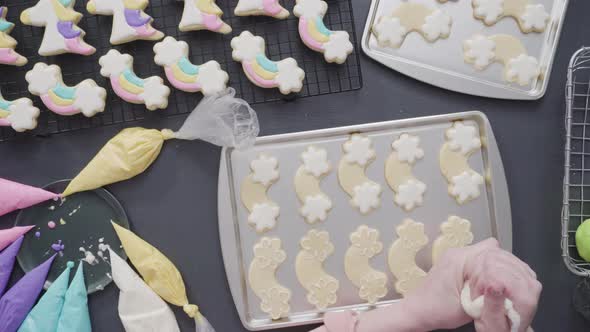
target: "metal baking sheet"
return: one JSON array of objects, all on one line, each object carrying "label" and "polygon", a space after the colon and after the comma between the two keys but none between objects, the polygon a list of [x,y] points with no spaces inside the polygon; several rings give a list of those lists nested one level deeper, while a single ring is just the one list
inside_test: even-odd
[{"label": "metal baking sheet", "polygon": [[[396,238],[395,227],[408,217],[424,224],[430,243],[418,255],[418,265],[427,270],[431,267],[430,255],[432,242],[439,233],[439,226],[451,213],[471,220],[476,242],[495,235],[505,249],[512,250],[512,239],[510,205],[503,167],[492,130],[486,117],[480,111],[368,124],[258,138],[255,147],[246,151],[223,149],[221,160],[218,193],[219,231],[226,273],[237,310],[244,326],[250,330],[262,330],[321,322],[323,314],[306,301],[306,291],[296,280],[294,262],[299,249],[299,240],[311,229],[328,230],[336,251],[324,263],[326,271],[340,280],[337,303],[327,311],[347,308],[363,310],[372,308],[358,298],[358,290],[345,276],[343,264],[345,252],[350,245],[349,236],[361,223],[378,229],[385,249],[370,262],[374,267],[387,273],[389,294],[376,306],[388,304],[401,298],[393,289],[394,278],[386,262],[388,248]],[[464,205],[457,204],[447,191],[447,183],[440,171],[438,157],[440,148],[444,142],[444,133],[458,119],[478,126],[485,147],[470,158],[470,165],[481,174],[486,174],[489,180],[480,198]],[[287,258],[277,271],[277,277],[280,283],[292,291],[291,313],[288,318],[273,321],[260,310],[260,301],[248,286],[247,275],[248,267],[253,257],[253,246],[263,236],[275,236],[281,238]],[[336,167],[342,155],[342,144],[356,131],[371,137],[378,158],[367,168],[367,176],[382,185],[381,207],[365,217],[350,205],[349,198],[337,182]],[[423,205],[408,214],[393,203],[393,192],[385,182],[384,163],[391,152],[391,142],[404,132],[419,135],[426,156],[414,168],[415,176],[428,185]],[[263,152],[278,158],[280,179],[270,187],[269,196],[280,205],[281,213],[275,229],[260,235],[247,224],[248,212],[240,200],[241,181],[250,173],[249,163]],[[321,187],[333,201],[334,206],[326,221],[313,225],[307,224],[298,212],[300,206],[293,187],[293,178],[297,169],[301,165],[300,153],[311,144],[326,149],[333,168],[332,172],[322,180]]]},{"label": "metal baking sheet", "polygon": [[[378,18],[384,14],[389,13],[405,0],[372,0],[361,43],[364,52],[370,57],[390,68],[421,81],[443,88],[472,95],[505,99],[533,100],[541,98],[545,93],[567,6],[569,0],[534,0],[534,3],[543,4],[551,18],[544,33],[522,33],[516,21],[510,17],[505,17],[492,26],[487,26],[480,20],[474,18],[472,0],[459,0],[443,3],[433,0],[412,0],[412,2],[421,3],[433,8],[439,8],[444,10],[454,19],[450,35],[447,39],[440,39],[432,43],[426,41],[419,33],[410,32],[399,49],[379,46],[374,36],[371,32],[371,28]],[[482,71],[475,70],[473,66],[464,62],[462,42],[476,33],[487,35],[502,34],[510,34],[520,39],[530,55],[537,58],[542,69],[541,77],[528,86],[507,83],[503,78],[503,66],[495,62]]]}]

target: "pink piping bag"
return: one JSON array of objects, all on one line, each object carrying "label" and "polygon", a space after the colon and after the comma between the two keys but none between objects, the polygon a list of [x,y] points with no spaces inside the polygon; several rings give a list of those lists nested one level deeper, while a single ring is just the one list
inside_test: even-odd
[{"label": "pink piping bag", "polygon": [[26,185],[0,178],[0,216],[19,209],[23,209],[51,199],[56,199],[60,197],[59,195],[39,188]]},{"label": "pink piping bag", "polygon": [[34,227],[35,226],[17,226],[12,228],[0,230],[0,251],[7,247]]}]

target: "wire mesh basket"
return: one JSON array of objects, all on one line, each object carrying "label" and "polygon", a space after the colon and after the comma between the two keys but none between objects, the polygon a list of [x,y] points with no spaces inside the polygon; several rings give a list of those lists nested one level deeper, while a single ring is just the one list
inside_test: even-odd
[{"label": "wire mesh basket", "polygon": [[[153,112],[147,111],[143,105],[136,105],[124,102],[113,92],[108,81],[99,74],[98,58],[113,48],[134,56],[134,68],[138,76],[145,77],[155,75],[164,76],[163,69],[154,63],[153,42],[139,41],[112,47],[109,42],[112,23],[112,16],[92,15],[86,11],[86,0],[77,0],[75,10],[85,15],[78,25],[86,31],[85,40],[98,50],[95,54],[87,57],[69,54],[51,57],[41,57],[37,53],[45,29],[20,24],[19,15],[23,10],[36,4],[39,0],[5,0],[0,5],[8,7],[8,20],[16,24],[11,34],[19,43],[16,50],[30,61],[25,67],[0,66],[0,89],[5,98],[11,100],[23,97],[31,98],[41,112],[36,130],[24,133],[15,133],[10,127],[0,127],[0,142],[24,135],[45,135],[139,120],[149,117],[164,117],[191,112],[201,97],[200,93],[187,93],[172,88],[167,109]],[[281,95],[278,89],[262,89],[251,83],[244,74],[240,64],[232,59],[231,38],[246,30],[265,39],[267,56],[275,61],[289,56],[295,58],[306,74],[303,87],[297,98],[356,90],[362,87],[359,53],[354,24],[351,0],[325,0],[328,4],[328,10],[324,19],[330,29],[347,31],[356,49],[342,65],[326,63],[322,54],[311,50],[302,43],[298,33],[298,18],[291,13],[289,19],[281,20],[265,16],[237,17],[233,12],[238,0],[216,0],[224,14],[221,18],[233,28],[232,34],[224,35],[208,31],[180,32],[178,28],[183,9],[183,1],[173,0],[151,0],[145,12],[154,18],[154,27],[165,34],[187,42],[190,46],[190,60],[197,65],[215,59],[229,75],[228,85],[236,89],[237,95],[252,104],[277,101],[292,98]],[[47,110],[38,98],[29,94],[25,74],[37,61],[60,65],[65,83],[73,85],[87,78],[93,79],[101,86],[107,89],[107,109],[91,118],[87,118],[80,114],[72,116],[59,116]],[[282,2],[288,10],[292,11],[295,1],[290,0]]]},{"label": "wire mesh basket", "polygon": [[562,238],[561,243],[563,259],[568,269],[578,276],[590,277],[590,264],[580,257],[576,248],[575,237],[576,229],[585,219],[590,218],[590,48],[582,48],[573,55],[568,70],[566,90],[566,111],[565,126],[566,130],[565,163],[562,220]]}]

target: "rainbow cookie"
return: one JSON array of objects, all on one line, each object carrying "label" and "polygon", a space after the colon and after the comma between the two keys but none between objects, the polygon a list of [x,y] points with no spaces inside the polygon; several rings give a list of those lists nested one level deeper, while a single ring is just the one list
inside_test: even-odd
[{"label": "rainbow cookie", "polygon": [[184,0],[184,8],[181,20],[179,24],[179,30],[182,31],[207,30],[227,34],[231,32],[232,30],[230,26],[221,20],[221,17],[223,13],[221,9],[216,5],[215,0]]},{"label": "rainbow cookie", "polygon": [[32,70],[26,73],[25,78],[28,83],[28,88],[31,93],[40,97],[43,102],[48,109],[57,114],[67,116],[81,113],[88,117],[91,117],[105,110],[106,90],[98,85],[92,79],[87,79],[71,87],[64,84],[60,67],[56,65],[48,65],[44,63],[36,63]]},{"label": "rainbow cookie", "polygon": [[327,28],[323,21],[324,16],[328,8],[327,3],[321,0],[298,0],[294,8],[294,15],[300,18],[298,28],[300,37],[306,46],[313,50],[324,54],[325,60],[330,63],[336,63],[341,64],[345,62],[348,56],[353,50],[353,46],[350,41],[349,34],[345,31],[332,31]]},{"label": "rainbow cookie", "polygon": [[92,14],[109,15],[113,15],[113,21],[110,44],[117,45],[137,40],[161,40],[165,35],[151,26],[153,18],[148,15],[144,12],[150,1],[146,0],[90,0],[87,4],[87,11]]},{"label": "rainbow cookie", "polygon": [[0,92],[0,126],[11,126],[15,131],[20,132],[36,128],[37,124],[37,119],[40,112],[38,108],[33,105],[31,100],[27,98],[22,98],[12,101],[5,100]]},{"label": "rainbow cookie", "polygon": [[125,101],[136,104],[145,104],[147,109],[153,111],[159,109],[165,109],[168,105],[168,97],[170,93],[170,89],[164,84],[162,78],[156,76],[152,76],[145,79],[137,77],[133,70],[133,57],[128,54],[122,54],[116,50],[112,49],[98,60],[101,67],[101,75],[110,79],[111,85],[115,93]]},{"label": "rainbow cookie", "polygon": [[23,24],[39,27],[45,27],[45,30],[39,51],[40,56],[50,56],[68,53],[87,55],[95,54],[96,49],[88,44],[84,41],[85,32],[77,26],[83,15],[73,9],[76,0],[40,0],[36,5],[27,9],[21,13],[20,19]]},{"label": "rainbow cookie", "polygon": [[196,92],[201,91],[205,95],[209,95],[225,91],[229,77],[227,73],[221,69],[219,63],[215,61],[210,61],[198,66],[191,63],[188,57],[189,53],[189,47],[187,43],[183,41],[178,41],[172,37],[168,36],[161,42],[154,45],[154,49],[155,55],[154,59],[155,63],[163,67],[167,78],[174,87],[180,90],[188,92]]},{"label": "rainbow cookie", "polygon": [[287,10],[280,5],[279,0],[239,0],[234,12],[235,16],[258,16],[258,15],[274,17],[278,19],[285,19],[290,15],[288,10]]},{"label": "rainbow cookie", "polygon": [[286,94],[299,92],[302,88],[302,83],[305,77],[305,73],[298,65],[296,60],[292,58],[288,58],[278,61],[273,61],[267,58],[265,54],[265,42],[263,38],[259,36],[255,36],[248,31],[243,31],[239,36],[235,37],[231,40],[232,54],[233,59],[242,63],[243,70],[252,83],[260,87],[265,88],[278,88],[282,94]]},{"label": "rainbow cookie", "polygon": [[0,64],[13,65],[17,66],[21,66],[25,65],[28,61],[27,59],[16,52],[14,50],[17,44],[17,41],[9,35],[13,28],[14,28],[14,24],[6,20],[7,11],[8,11],[7,7],[0,7]]}]

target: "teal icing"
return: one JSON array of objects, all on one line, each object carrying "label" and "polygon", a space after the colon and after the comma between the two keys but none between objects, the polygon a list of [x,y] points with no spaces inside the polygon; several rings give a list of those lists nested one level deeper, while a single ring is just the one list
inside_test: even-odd
[{"label": "teal icing", "polygon": [[8,111],[8,110],[12,103],[1,98],[0,99],[0,109],[2,109]]},{"label": "teal icing", "polygon": [[275,73],[278,72],[278,67],[276,63],[268,59],[265,55],[259,53],[256,57],[257,63],[263,68],[267,71]]},{"label": "teal icing", "polygon": [[12,28],[14,25],[14,24],[3,19],[0,19],[0,30],[1,32],[5,32]]},{"label": "teal icing", "polygon": [[183,72],[188,75],[197,75],[199,72],[199,66],[197,66],[191,63],[186,57],[182,57],[178,62],[177,64],[178,66],[182,71]]},{"label": "teal icing", "polygon": [[55,88],[52,89],[54,93],[58,96],[63,99],[71,100],[75,99],[75,93],[76,89],[75,88],[66,86],[62,84],[58,84]]},{"label": "teal icing", "polygon": [[144,80],[136,76],[136,74],[130,69],[126,69],[123,73],[124,76],[126,80],[135,85],[139,87],[144,87]]},{"label": "teal icing", "polygon": [[71,6],[70,5],[72,1],[73,0],[57,0],[65,7]]},{"label": "teal icing", "polygon": [[319,32],[324,35],[326,36],[330,36],[332,33],[332,31],[327,28],[324,23],[322,18],[318,16],[315,20],[316,26]]}]

